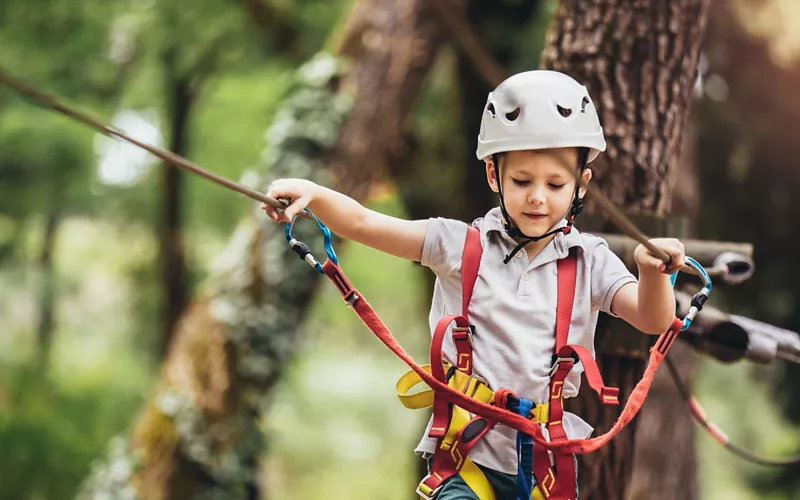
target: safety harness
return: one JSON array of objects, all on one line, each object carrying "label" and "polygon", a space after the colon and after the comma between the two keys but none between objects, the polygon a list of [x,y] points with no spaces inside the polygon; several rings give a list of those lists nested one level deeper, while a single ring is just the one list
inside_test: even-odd
[{"label": "safety harness", "polygon": [[[474,327],[469,323],[468,308],[478,273],[482,251],[479,231],[471,226],[467,232],[462,260],[462,314],[454,320],[468,325],[453,327],[452,336],[457,352],[457,365],[443,367],[441,350],[447,328],[454,319],[446,317],[439,321],[434,333],[431,349],[430,372],[440,380],[445,379],[450,386],[480,401],[513,411],[532,422],[546,426],[552,442],[565,441],[567,437],[563,427],[563,384],[575,363],[582,362],[590,385],[599,395],[603,404],[619,405],[618,390],[604,384],[595,360],[585,347],[567,344],[575,292],[577,258],[574,249],[557,263],[558,289],[556,317],[556,340],[548,401],[535,403],[503,388],[494,393],[483,379],[473,374],[473,341]],[[430,474],[420,482],[418,492],[422,498],[433,498],[444,481],[461,471],[462,477],[473,490],[482,488],[487,481],[467,456],[472,447],[497,424],[497,420],[477,416],[465,420],[465,410],[450,405],[446,399],[430,391],[408,396],[408,391],[422,380],[413,369],[402,377],[397,385],[398,395],[405,406],[411,408],[433,407],[433,420],[429,436],[438,439]],[[554,453],[555,468],[551,464],[547,449],[541,446],[534,446],[530,436],[520,432],[517,439],[518,467],[518,498],[575,498],[575,470],[571,453]],[[537,487],[532,496],[534,476]]]},{"label": "safety harness", "polygon": [[[536,404],[505,389],[493,391],[484,380],[473,373],[473,328],[468,319],[468,308],[478,273],[482,252],[479,230],[468,228],[462,260],[462,315],[447,315],[437,323],[431,344],[429,365],[420,366],[404,351],[363,296],[352,286],[342,271],[332,247],[330,231],[311,214],[323,232],[328,260],[322,265],[312,256],[307,245],[291,237],[294,221],[286,226],[286,239],[300,258],[328,277],[367,327],[393,352],[412,369],[397,382],[397,391],[402,403],[409,408],[433,407],[433,422],[428,435],[438,440],[430,473],[419,485],[417,492],[425,500],[432,499],[447,479],[459,473],[482,500],[493,500],[494,493],[480,470],[468,457],[469,450],[499,422],[518,430],[517,447],[519,462],[517,499],[575,500],[576,496],[574,463],[571,455],[588,453],[601,447],[622,430],[638,412],[648,392],[655,372],[669,350],[680,331],[687,328],[707,298],[711,288],[710,279],[701,266],[690,257],[685,262],[702,274],[705,287],[693,297],[690,310],[685,319],[675,318],[669,330],[660,336],[650,352],[649,363],[642,378],[633,390],[620,416],[611,429],[601,436],[589,439],[568,439],[563,428],[563,383],[576,362],[582,362],[588,383],[604,404],[618,405],[618,389],[605,386],[594,358],[585,347],[567,344],[574,299],[577,259],[574,253],[558,262],[558,293],[556,317],[556,342],[548,402]],[[452,323],[451,335],[458,353],[455,367],[442,360],[443,337]],[[412,394],[408,391],[422,381],[433,390]],[[548,427],[550,442],[544,436],[541,425]],[[547,451],[553,452],[553,465]],[[538,487],[533,489],[533,477]]]}]

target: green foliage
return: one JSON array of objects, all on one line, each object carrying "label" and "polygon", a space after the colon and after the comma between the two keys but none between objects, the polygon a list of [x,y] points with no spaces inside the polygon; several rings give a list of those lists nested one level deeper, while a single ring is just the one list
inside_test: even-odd
[{"label": "green foliage", "polygon": [[[198,163],[223,176],[248,183],[248,174],[262,169],[260,156],[263,149],[264,135],[284,97],[292,80],[292,73],[289,67],[283,64],[269,64],[246,71],[236,72],[217,82],[207,89],[205,98],[198,104],[192,126],[191,142],[192,156]],[[189,177],[186,184],[186,221],[188,230],[204,230],[227,234],[255,202],[251,202],[240,195],[221,188],[204,179]]]},{"label": "green foliage", "polygon": [[23,500],[44,498],[54,500],[71,498],[93,459],[104,451],[110,438],[130,423],[130,416],[135,413],[142,403],[141,396],[115,390],[113,385],[104,384],[82,388],[78,393],[49,380],[31,367],[17,365],[2,368],[0,390],[3,410],[0,414],[0,482],[3,497]]},{"label": "green foliage", "polygon": [[[97,178],[96,134],[0,87],[0,258],[13,252],[23,257],[0,269],[0,497],[26,500],[70,498],[92,467],[108,492],[125,497],[119,487],[136,465],[123,440],[108,442],[128,428],[158,372],[150,353],[160,303],[154,222],[158,216],[161,166],[156,159],[132,185],[104,185]],[[296,65],[320,49],[351,0],[257,0],[273,14],[259,21],[239,2],[211,0],[44,1],[7,0],[0,2],[0,67],[109,120],[120,110],[150,113],[164,138],[170,125],[165,81],[172,77],[189,76],[197,90],[189,125],[189,157],[207,169],[263,189],[263,174],[308,176],[319,167],[323,151],[335,144],[337,128],[349,108],[346,96],[333,99],[323,85],[340,68],[335,60],[321,55],[296,75]],[[231,293],[229,310],[252,322],[231,324],[238,345],[255,347],[240,368],[258,384],[283,367],[283,359],[297,347],[286,333],[302,320],[304,343],[261,426],[271,444],[263,464],[265,490],[273,498],[371,498],[381,489],[385,498],[411,498],[417,461],[411,450],[422,430],[426,416],[403,409],[393,396],[393,383],[405,369],[356,319],[331,286],[322,282],[319,297],[307,319],[293,316],[277,301],[261,309]],[[794,72],[776,73],[760,53],[747,53],[748,68],[734,63],[721,70],[731,86],[731,102],[700,106],[704,195],[703,230],[706,237],[756,241],[758,275],[729,302],[736,310],[795,327],[800,324],[791,297],[799,292],[787,267],[797,250],[790,224],[774,222],[790,220],[797,207],[785,199],[796,153],[792,133],[797,122]],[[418,160],[428,174],[424,185],[413,186],[423,196],[438,196],[452,183],[452,170],[476,167],[471,151],[477,127],[463,125],[469,112],[461,95],[473,91],[486,98],[477,78],[466,78],[461,57],[451,48],[443,53],[412,118]],[[423,361],[427,345],[425,270],[351,243],[341,253],[343,267],[412,354]],[[737,440],[766,452],[787,453],[798,439],[774,412],[775,406],[746,369],[703,364],[697,390],[709,410]],[[193,283],[203,282],[237,223],[255,204],[202,179],[187,176],[183,210],[186,222],[184,235]],[[503,61],[512,71],[535,68],[555,0],[531,3],[509,0],[498,3],[469,2],[481,36],[502,51]],[[36,271],[29,264],[40,250],[42,219],[54,203],[66,217],[55,252],[58,289],[53,363],[44,374],[26,365],[34,350]],[[701,477],[706,498],[767,498],[749,491],[745,480],[760,472],[726,456],[716,443],[701,435]],[[232,455],[209,457],[207,445],[188,454],[223,481],[239,482],[254,470],[239,460],[259,453],[251,448],[234,450]],[[182,423],[186,446],[205,445],[202,423],[190,405],[168,407],[176,399],[160,401],[167,415]],[[287,272],[287,249],[275,227],[262,248],[268,280]],[[312,271],[304,266],[280,294],[291,296],[313,279]],[[798,399],[791,383],[776,384],[796,420]],[[405,213],[396,198],[374,202],[373,208],[401,216]],[[742,415],[739,398],[755,393],[761,413]],[[314,227],[304,222],[299,229],[317,253],[321,249]],[[230,270],[240,272],[245,262],[240,252],[226,253]],[[770,193],[756,218],[753,193]],[[273,340],[273,360],[260,351],[266,338]],[[105,454],[111,467],[91,461]],[[796,475],[782,477],[790,489]]]},{"label": "green foliage", "polygon": [[[10,267],[1,271],[0,315],[3,319],[2,343],[8,353],[0,362],[0,469],[0,498],[69,498],[88,473],[91,460],[104,454],[109,439],[129,426],[152,377],[158,374],[147,353],[159,306],[153,225],[157,215],[160,165],[148,169],[138,183],[115,186],[101,183],[96,176],[96,133],[0,87],[0,251],[39,252],[42,214],[54,203],[68,217],[55,249],[57,289],[56,335],[50,375],[28,376],[18,364],[32,355],[36,270]],[[81,2],[50,0],[42,5],[13,0],[0,4],[0,67],[108,121],[117,109],[141,110],[154,114],[164,136],[169,126],[164,80],[188,76],[196,86],[195,107],[190,119],[189,157],[209,169],[236,180],[247,170],[261,169],[264,134],[292,79],[293,60],[316,52],[339,14],[349,2],[306,1],[282,6],[299,35],[292,54],[272,53],[269,30],[250,19],[240,3],[209,0],[190,5],[179,1]],[[188,179],[184,210],[188,222],[185,237],[194,281],[201,281],[234,225],[253,204],[200,178]],[[126,461],[126,450],[112,444],[108,454],[114,467],[106,470],[105,481],[119,479],[134,462]]]},{"label": "green foliage", "polygon": [[86,182],[93,157],[90,140],[91,136],[86,130],[77,128],[63,118],[41,109],[31,109],[15,105],[0,116],[0,213],[16,218],[20,218],[40,212],[56,201],[63,207],[76,208],[89,203]]}]

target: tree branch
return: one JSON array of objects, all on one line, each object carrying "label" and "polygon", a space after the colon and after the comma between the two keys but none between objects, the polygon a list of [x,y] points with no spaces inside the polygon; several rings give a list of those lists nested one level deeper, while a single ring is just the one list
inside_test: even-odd
[{"label": "tree branch", "polygon": [[464,53],[472,63],[476,69],[491,86],[496,87],[507,77],[506,71],[495,60],[488,49],[483,43],[470,23],[463,9],[455,6],[451,0],[435,0],[430,2],[442,22],[447,28],[450,34]]}]

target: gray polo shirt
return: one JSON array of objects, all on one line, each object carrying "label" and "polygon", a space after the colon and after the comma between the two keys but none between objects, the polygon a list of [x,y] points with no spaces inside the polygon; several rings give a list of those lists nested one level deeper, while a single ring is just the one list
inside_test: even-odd
[{"label": "gray polo shirt", "polygon": [[[506,265],[503,261],[516,244],[504,233],[500,208],[495,208],[472,224],[481,231],[483,255],[469,310],[469,319],[476,329],[474,340],[474,372],[487,380],[493,390],[507,388],[537,404],[548,401],[551,361],[555,346],[555,325],[557,290],[557,261],[567,256],[570,248],[578,247],[576,289],[568,343],[584,346],[594,355],[594,335],[599,311],[609,312],[615,294],[623,285],[637,281],[602,238],[580,233],[575,228],[567,235],[560,233],[530,262],[524,249]],[[422,264],[432,269],[437,276],[429,319],[431,332],[444,315],[461,313],[461,261],[468,224],[454,220],[437,218],[430,219],[423,248]],[[516,430],[499,424],[473,448],[470,455],[474,462],[510,474],[517,473]],[[564,428],[570,438],[587,438],[594,429],[573,413],[564,413]],[[583,366],[578,364],[565,381],[564,397],[573,397],[579,391]],[[429,453],[434,452],[436,440],[427,437],[429,426],[415,451]],[[444,357],[454,364],[456,350],[448,331],[443,349]]]}]

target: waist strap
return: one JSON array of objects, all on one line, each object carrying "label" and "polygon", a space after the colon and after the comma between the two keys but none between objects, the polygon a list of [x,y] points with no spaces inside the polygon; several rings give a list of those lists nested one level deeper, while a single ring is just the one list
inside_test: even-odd
[{"label": "waist strap", "polygon": [[[411,409],[424,409],[433,406],[434,398],[434,391],[429,388],[422,391],[411,393],[415,386],[425,381],[414,371],[410,370],[401,376],[396,383],[396,390],[398,398],[405,407]],[[467,396],[484,403],[493,404],[495,400],[495,393],[484,379],[475,375],[467,375],[459,371],[454,371],[447,382],[449,386]],[[530,412],[528,419],[538,423],[548,423],[550,414],[550,402],[536,404]],[[444,361],[443,365],[446,372],[450,372],[452,365]],[[422,369],[427,373],[431,373],[431,365],[423,365]]]}]

